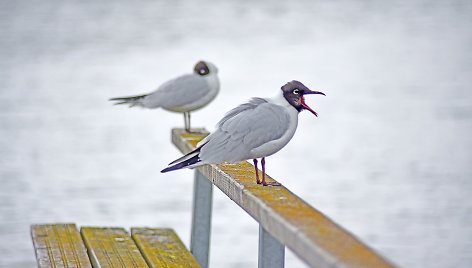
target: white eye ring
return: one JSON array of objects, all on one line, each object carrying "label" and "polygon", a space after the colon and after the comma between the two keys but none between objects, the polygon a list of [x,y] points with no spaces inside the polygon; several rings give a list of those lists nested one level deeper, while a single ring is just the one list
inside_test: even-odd
[{"label": "white eye ring", "polygon": [[299,92],[299,89],[294,89],[293,92],[293,94],[297,94],[298,96]]}]

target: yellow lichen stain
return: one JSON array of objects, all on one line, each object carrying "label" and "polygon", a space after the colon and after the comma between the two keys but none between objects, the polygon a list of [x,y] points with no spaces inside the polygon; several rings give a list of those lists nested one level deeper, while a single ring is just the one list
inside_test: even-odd
[{"label": "yellow lichen stain", "polygon": [[[75,224],[42,224],[38,225],[32,225],[31,228],[34,244],[36,249],[43,249],[40,251],[36,251],[38,259],[38,261],[45,263],[45,261],[52,266],[62,266],[66,264],[76,267],[81,267],[85,268],[92,267],[87,254],[80,235]],[[49,249],[46,251],[42,250],[44,249]]]},{"label": "yellow lichen stain", "polygon": [[[367,267],[394,267],[383,259],[319,211],[312,207],[293,193],[283,186],[263,186],[256,183],[255,167],[245,160],[235,164],[222,164],[218,165],[219,169],[230,176],[237,183],[241,185],[243,189],[263,202],[275,213],[294,226],[310,240],[325,251],[330,253],[342,262],[354,267],[358,266]],[[192,134],[184,133],[179,133],[193,148],[199,142],[198,138],[204,139],[204,136],[197,137]],[[276,181],[266,174],[266,178],[267,182]],[[216,171],[211,169],[208,173],[212,174]],[[262,173],[260,169],[259,173],[260,177]]]},{"label": "yellow lichen stain", "polygon": [[[107,263],[119,267],[123,265],[127,267],[148,267],[144,259],[134,243],[130,238],[128,232],[122,228],[106,227],[82,227],[81,232],[85,243],[88,249],[94,252],[100,264],[101,263]],[[120,252],[120,258],[113,257],[114,252]]]},{"label": "yellow lichen stain", "polygon": [[[343,261],[353,264],[357,263],[362,264],[370,263],[374,267],[392,267],[365,246],[360,243],[345,231],[320,212],[316,210],[286,188],[282,186],[264,186],[256,184],[254,166],[245,161],[234,165],[220,165],[221,170],[228,174],[238,182],[244,185],[244,189],[261,200],[275,212],[302,231],[314,242]],[[275,181],[270,176],[266,175],[266,181]]]},{"label": "yellow lichen stain", "polygon": [[152,267],[164,267],[173,268],[200,267],[195,259],[187,249],[175,232],[171,229],[163,228],[132,228],[132,236],[151,268]]},{"label": "yellow lichen stain", "polygon": [[192,148],[195,148],[198,142],[199,142],[209,134],[208,132],[202,129],[195,130],[199,132],[190,132],[192,133],[187,132],[183,129],[173,129],[173,134],[177,135],[178,136],[186,142],[190,144]]},{"label": "yellow lichen stain", "polygon": [[189,139],[193,140],[198,139],[202,139],[208,135],[210,133],[206,131],[191,132],[189,133],[182,129],[175,129],[173,130],[176,135],[180,136],[184,139]]}]

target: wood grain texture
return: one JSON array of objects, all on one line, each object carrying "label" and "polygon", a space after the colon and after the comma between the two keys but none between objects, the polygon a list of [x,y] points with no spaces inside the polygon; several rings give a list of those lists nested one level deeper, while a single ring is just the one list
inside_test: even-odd
[{"label": "wood grain texture", "polygon": [[89,253],[90,260],[95,268],[113,268],[127,267],[138,268],[147,268],[148,266],[137,246],[131,238],[126,230],[122,228],[100,227],[81,227],[81,233]]},{"label": "wood grain texture", "polygon": [[89,260],[85,246],[75,224],[45,224],[41,225],[31,225],[31,233],[37,259],[38,267],[43,268],[54,268],[58,267],[71,268],[91,268],[92,266]]},{"label": "wood grain texture", "polygon": [[[278,187],[262,186],[255,183],[255,175],[254,166],[245,161],[234,164],[206,165],[196,168],[224,193],[257,221],[273,236],[282,243],[287,246],[309,265],[313,267],[394,267],[394,265],[330,219],[321,212],[311,206],[283,186]],[[184,153],[194,150],[195,145],[207,134],[190,134],[181,129],[172,129],[172,142]],[[266,181],[275,181],[269,175]]]},{"label": "wood grain texture", "polygon": [[138,246],[142,254],[150,267],[155,268],[161,267],[162,268],[195,268],[200,267],[193,255],[188,250],[178,236],[172,229],[158,228],[131,228],[132,237]]}]

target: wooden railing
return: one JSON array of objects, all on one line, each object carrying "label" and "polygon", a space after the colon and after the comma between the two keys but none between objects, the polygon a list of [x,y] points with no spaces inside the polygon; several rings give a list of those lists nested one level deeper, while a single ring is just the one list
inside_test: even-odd
[{"label": "wooden railing", "polygon": [[[319,211],[308,204],[284,187],[264,187],[255,183],[255,171],[252,165],[245,161],[235,164],[207,165],[196,168],[195,173],[191,236],[190,250],[202,267],[208,267],[208,261],[210,242],[213,184],[217,187],[250,215],[259,223],[259,267],[268,268],[284,267],[284,256],[285,246],[289,247],[292,251],[311,267],[394,267],[393,264],[377,253]],[[181,129],[172,129],[172,141],[182,153],[186,153],[192,150],[199,141],[208,134],[205,130],[200,130],[202,134],[188,133]],[[269,176],[267,181],[274,181]]]}]

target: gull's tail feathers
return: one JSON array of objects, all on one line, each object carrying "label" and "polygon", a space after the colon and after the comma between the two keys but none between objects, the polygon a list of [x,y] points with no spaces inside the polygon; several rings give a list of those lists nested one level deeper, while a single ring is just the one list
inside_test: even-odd
[{"label": "gull's tail feathers", "polygon": [[161,173],[163,173],[180,169],[185,168],[191,168],[196,167],[202,165],[201,160],[199,157],[200,149],[201,147],[198,148],[185,155],[174,161],[170,163],[168,167],[162,170]]},{"label": "gull's tail feathers", "polygon": [[124,104],[128,104],[130,108],[131,107],[138,106],[144,107],[144,105],[143,101],[146,96],[148,96],[148,94],[144,94],[144,95],[131,96],[127,97],[120,97],[108,99],[111,101],[117,101],[113,104],[115,105]]}]

